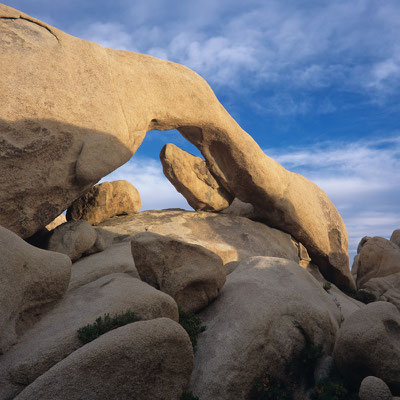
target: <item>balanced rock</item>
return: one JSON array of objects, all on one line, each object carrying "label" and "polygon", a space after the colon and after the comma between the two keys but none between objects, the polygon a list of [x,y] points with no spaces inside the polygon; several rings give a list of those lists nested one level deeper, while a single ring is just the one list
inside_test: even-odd
[{"label": "balanced rock", "polygon": [[151,285],[173,297],[182,310],[194,312],[203,308],[216,298],[225,282],[226,274],[221,258],[216,254],[205,248],[195,244],[191,244],[170,236],[164,236],[150,232],[143,232],[136,235],[132,238],[131,245],[132,253],[140,278]]},{"label": "balanced rock", "polygon": [[191,244],[196,244],[206,248],[220,256],[224,264],[234,261],[242,260],[255,255],[286,258],[299,263],[299,245],[290,235],[257,222],[252,221],[246,218],[205,212],[193,212],[181,210],[161,210],[159,211],[149,211],[141,212],[133,216],[123,216],[103,222],[97,229],[101,229],[104,236],[108,235],[107,242],[112,244],[114,240],[124,240],[142,232],[151,232],[174,237]]},{"label": "balanced rock", "polygon": [[66,255],[42,250],[28,244],[14,233],[0,226],[0,322],[0,354],[4,353],[17,339],[16,325],[22,313],[33,311],[37,308],[60,299],[67,289],[71,271],[71,260]]},{"label": "balanced rock", "polygon": [[68,255],[72,261],[75,261],[81,257],[84,253],[90,251],[95,245],[97,238],[97,232],[87,221],[82,220],[78,221],[70,221],[56,227],[51,233],[46,245],[46,249],[52,251],[62,253]]},{"label": "balanced rock", "polygon": [[135,187],[130,182],[123,180],[105,182],[94,186],[84,195],[74,201],[67,211],[67,219],[76,221],[82,219],[87,221],[92,225],[96,225],[105,220],[117,215],[132,215],[139,211],[141,206],[141,201],[139,193]]},{"label": "balanced rock", "polygon": [[373,237],[366,242],[362,247],[357,260],[357,285],[359,288],[363,288],[365,283],[369,281],[370,279],[383,277],[400,272],[400,249],[397,245],[390,241],[381,237]]},{"label": "balanced rock", "polygon": [[392,395],[390,390],[384,381],[376,377],[372,376],[367,376],[369,377],[364,378],[360,385],[359,396],[360,400],[392,400]]},{"label": "balanced rock", "polygon": [[148,131],[153,129],[164,130],[177,128],[183,136],[200,150],[211,173],[226,190],[245,203],[251,203],[257,212],[257,216],[270,225],[288,232],[306,247],[314,263],[318,264],[327,279],[344,288],[354,286],[348,263],[348,238],[345,226],[338,212],[326,195],[319,187],[301,175],[290,172],[265,154],[257,144],[235,121],[222,106],[205,80],[186,67],[145,55],[104,48],[94,43],[76,38],[8,6],[0,5],[0,36],[5,39],[0,42],[0,105],[0,130],[2,143],[0,155],[0,224],[24,237],[28,237],[49,223],[77,198],[88,191],[99,179],[128,161],[140,145]]},{"label": "balanced rock", "polygon": [[233,197],[228,193],[224,187],[220,185],[210,172],[204,160],[199,157],[194,156],[174,145],[169,143],[164,146],[160,153],[160,158],[163,168],[164,174],[173,185],[185,198],[191,207],[196,210],[211,211],[219,211],[228,207]]},{"label": "balanced rock", "polygon": [[19,400],[29,399],[54,400],[109,399],[162,400],[179,399],[184,391],[189,380],[193,365],[193,352],[190,340],[184,329],[177,323],[167,318],[162,318],[149,321],[137,322],[124,326],[107,333],[76,351],[38,378],[19,395],[15,398]]},{"label": "balanced rock", "polygon": [[383,380],[390,388],[395,395],[400,394],[400,345],[399,341],[400,333],[400,313],[395,306],[389,303],[380,301],[369,304],[355,312],[346,319],[340,328],[334,350],[334,357],[338,368],[343,375],[360,382],[367,376],[374,376]]},{"label": "balanced rock", "polygon": [[323,287],[308,272],[292,261],[270,257],[253,257],[241,263],[228,277],[220,296],[199,315],[207,329],[199,336],[195,358],[195,365],[191,380],[191,391],[201,399],[247,399],[254,381],[265,373],[289,383],[290,378],[288,372],[295,365],[294,361],[308,340],[317,345],[321,345],[325,353],[331,353],[341,318],[340,311]]},{"label": "balanced rock", "polygon": [[130,310],[141,319],[151,319],[165,317],[178,321],[178,307],[172,298],[164,293],[137,279],[125,274],[112,274],[68,292],[66,296],[52,309],[45,314],[32,328],[27,330],[16,345],[11,348],[2,358],[0,364],[0,374],[1,400],[11,398],[57,363],[82,346],[77,334],[78,329],[89,324],[93,324],[98,317],[102,317],[106,314],[114,315],[123,313]]}]

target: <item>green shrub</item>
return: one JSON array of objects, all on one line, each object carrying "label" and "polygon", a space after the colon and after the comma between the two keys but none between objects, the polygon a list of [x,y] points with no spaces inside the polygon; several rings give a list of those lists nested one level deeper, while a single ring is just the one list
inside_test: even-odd
[{"label": "green shrub", "polygon": [[94,340],[103,334],[107,332],[130,323],[139,321],[140,320],[132,311],[128,310],[125,313],[117,314],[112,317],[108,314],[106,314],[102,317],[97,318],[94,323],[78,329],[78,337],[84,345]]},{"label": "green shrub", "polygon": [[327,293],[331,288],[332,286],[330,282],[326,281],[325,283],[324,281],[323,287],[325,291],[326,289]]},{"label": "green shrub", "polygon": [[376,296],[372,293],[362,289],[356,290],[352,289],[348,289],[345,293],[351,297],[357,300],[366,304],[368,304],[377,300]]},{"label": "green shrub", "polygon": [[200,400],[199,397],[193,395],[192,392],[184,392],[181,397],[180,400]]},{"label": "green shrub", "polygon": [[179,307],[179,322],[181,326],[185,329],[189,336],[192,343],[193,349],[196,350],[197,345],[197,341],[198,335],[206,330],[206,326],[203,326],[201,320],[193,313],[184,311]]},{"label": "green shrub", "polygon": [[264,374],[264,375],[254,380],[252,388],[249,395],[249,400],[291,400],[292,398],[291,394],[293,390],[283,382],[276,378],[275,378],[268,374]]}]

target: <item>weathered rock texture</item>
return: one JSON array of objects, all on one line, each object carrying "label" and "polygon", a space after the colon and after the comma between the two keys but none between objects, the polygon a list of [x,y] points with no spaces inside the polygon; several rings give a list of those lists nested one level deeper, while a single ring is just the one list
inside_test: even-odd
[{"label": "weathered rock texture", "polygon": [[149,211],[141,212],[133,216],[119,217],[102,223],[95,229],[100,229],[108,242],[112,244],[112,240],[124,240],[141,232],[152,232],[168,236],[172,236],[188,243],[196,244],[204,247],[219,255],[225,264],[232,261],[242,260],[255,255],[279,257],[299,262],[299,245],[287,234],[258,222],[252,221],[246,218],[203,212],[192,212],[181,210],[163,210],[159,211]]},{"label": "weathered rock texture", "polygon": [[359,394],[360,400],[392,400],[392,395],[390,390],[383,380],[373,376],[369,376],[364,378],[360,386]]},{"label": "weathered rock texture", "polygon": [[233,198],[224,187],[220,185],[207,168],[205,161],[198,157],[192,155],[172,144],[166,144],[160,152],[160,158],[163,168],[164,174],[173,185],[185,198],[191,207],[196,210],[211,211],[219,211],[228,207]]},{"label": "weathered rock texture", "polygon": [[207,329],[199,337],[191,383],[191,389],[201,399],[247,399],[251,387],[255,378],[267,373],[286,382],[290,380],[288,372],[296,365],[294,361],[305,344],[306,338],[313,343],[322,345],[324,350],[328,355],[332,350],[341,317],[338,308],[320,284],[306,271],[292,261],[270,257],[253,257],[241,263],[228,277],[219,297],[199,315]]},{"label": "weathered rock texture", "polygon": [[0,71],[1,137],[0,174],[0,224],[24,237],[28,237],[47,224],[102,177],[129,160],[141,143],[147,131],[152,129],[165,130],[176,128],[200,150],[212,175],[231,193],[242,201],[253,204],[259,217],[264,219],[269,225],[288,232],[305,245],[314,262],[319,265],[325,277],[342,287],[354,287],[348,264],[348,240],[345,226],[337,210],[319,187],[300,175],[288,171],[264,153],[254,140],[240,127],[221,105],[204,79],[186,67],[140,54],[104,48],[94,43],[75,38],[51,26],[9,7],[0,5]]},{"label": "weathered rock texture", "polygon": [[395,229],[397,230],[394,230],[391,236],[390,241],[394,243],[398,246],[400,247],[400,229]]},{"label": "weathered rock texture", "polygon": [[368,240],[362,247],[357,259],[357,285],[359,288],[363,288],[366,282],[373,278],[381,278],[396,273],[400,273],[400,248],[393,242],[381,237],[373,237]]},{"label": "weathered rock texture", "polygon": [[95,319],[107,313],[113,315],[130,310],[143,319],[151,319],[165,317],[178,321],[178,307],[172,298],[166,294],[137,279],[125,274],[111,274],[71,291],[53,308],[49,311],[20,338],[19,342],[8,351],[2,358],[0,364],[0,400],[12,398],[19,392],[54,365],[82,346],[77,335],[77,330],[82,327],[94,323]]},{"label": "weathered rock texture", "polygon": [[0,226],[0,336],[0,354],[6,351],[17,340],[16,325],[21,314],[57,300],[61,298],[67,289],[71,271],[71,260],[65,255],[39,249],[28,244],[15,234]]},{"label": "weathered rock texture", "polygon": [[395,305],[400,312],[400,271],[399,273],[391,274],[387,276],[383,277],[373,278],[369,280],[363,285],[363,289],[367,290],[375,295],[378,300],[387,301]]},{"label": "weathered rock texture", "polygon": [[76,351],[56,365],[25,389],[16,399],[21,400],[25,399],[58,400],[105,399],[134,400],[178,400],[183,392],[189,380],[193,365],[193,351],[188,335],[180,325],[166,317],[149,321],[138,322],[124,326],[103,335],[99,338]]},{"label": "weathered rock texture", "polygon": [[343,375],[360,382],[366,377],[371,375],[382,379],[390,388],[395,396],[400,394],[400,314],[394,305],[386,302],[373,302],[355,312],[346,319],[340,328],[334,351],[334,356],[337,366]]},{"label": "weathered rock texture", "polygon": [[226,274],[221,257],[202,246],[188,243],[170,236],[164,236],[151,232],[137,233],[132,239],[131,248],[136,267],[141,279],[160,290],[170,295],[184,311],[195,312],[203,308],[216,298],[225,282]]},{"label": "weathered rock texture", "polygon": [[91,225],[95,225],[116,215],[130,215],[134,214],[140,210],[141,204],[140,196],[138,191],[129,181],[122,180],[110,182],[104,182],[93,187],[84,195],[78,199],[74,201],[67,211],[67,220],[77,220],[82,219],[88,221]]}]

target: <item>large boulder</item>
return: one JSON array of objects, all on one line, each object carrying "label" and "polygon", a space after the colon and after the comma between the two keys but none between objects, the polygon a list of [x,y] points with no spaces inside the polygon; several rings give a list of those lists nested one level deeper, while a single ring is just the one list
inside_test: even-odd
[{"label": "large boulder", "polygon": [[28,237],[46,225],[101,178],[129,160],[143,141],[147,131],[154,129],[165,130],[177,128],[183,136],[200,150],[212,175],[235,197],[254,206],[258,216],[272,226],[288,232],[305,246],[314,262],[319,265],[325,277],[341,287],[355,287],[348,265],[348,238],[346,229],[338,212],[326,195],[319,187],[301,175],[290,172],[265,154],[257,144],[235,121],[222,106],[204,79],[184,66],[140,54],[104,48],[96,44],[73,37],[45,23],[7,6],[0,5],[0,71],[0,129],[1,135],[0,174],[0,224],[24,237]]},{"label": "large boulder", "polygon": [[135,187],[130,182],[123,180],[106,182],[93,186],[86,194],[74,201],[67,211],[67,219],[76,221],[82,219],[87,221],[92,225],[96,225],[105,220],[117,215],[132,215],[139,211],[141,206],[141,201],[139,193]]},{"label": "large boulder", "polygon": [[199,245],[193,244],[168,236],[164,236],[150,232],[145,232],[136,234],[132,239],[131,244],[132,256],[141,279],[160,290],[170,295],[184,311],[196,312],[206,306],[217,297],[226,280],[226,272],[221,259],[218,255]]},{"label": "large boulder", "polygon": [[395,395],[400,395],[400,313],[393,304],[385,302],[373,302],[355,312],[346,319],[340,328],[334,350],[334,357],[338,368],[343,375],[360,382],[367,376],[374,376],[383,380],[390,388]]},{"label": "large boulder", "polygon": [[0,345],[0,354],[6,351],[17,339],[16,326],[22,314],[31,312],[40,307],[60,299],[67,290],[71,272],[71,259],[65,255],[47,251],[31,246],[15,234],[0,226]]},{"label": "large boulder", "polygon": [[369,377],[364,378],[360,386],[359,392],[359,396],[360,400],[392,400],[393,398],[390,390],[384,381],[376,377],[372,376],[367,376]]},{"label": "large boulder", "polygon": [[194,156],[174,145],[169,143],[164,146],[160,153],[160,158],[163,168],[164,174],[173,185],[185,198],[191,207],[196,210],[211,211],[219,211],[228,207],[233,197],[226,190],[213,176],[208,169],[204,160],[199,157]]},{"label": "large boulder", "polygon": [[15,398],[19,400],[29,399],[54,400],[110,399],[129,400],[179,400],[189,380],[193,365],[193,350],[188,336],[182,327],[172,320],[164,318],[149,321],[137,322],[119,328],[107,333],[76,351],[41,376]]},{"label": "large boulder", "polygon": [[188,243],[200,245],[219,255],[225,264],[234,261],[242,260],[255,255],[279,257],[299,262],[299,245],[287,234],[276,229],[271,228],[261,223],[252,221],[246,218],[205,212],[192,212],[181,210],[162,210],[160,211],[149,211],[141,212],[133,216],[118,217],[100,224],[98,228],[110,243],[117,239],[124,240],[141,232],[151,232],[174,237],[182,240]]},{"label": "large boulder", "polygon": [[341,313],[329,295],[317,281],[304,269],[292,261],[270,257],[253,257],[241,263],[228,277],[220,296],[199,315],[207,329],[199,336],[195,358],[195,364],[191,381],[191,390],[201,399],[246,399],[256,378],[266,374],[290,384],[290,371],[295,368],[295,361],[302,349],[307,343],[322,346],[324,353],[331,354],[341,319]]},{"label": "large boulder", "polygon": [[0,361],[0,374],[1,400],[11,398],[19,392],[54,365],[82,346],[77,334],[78,329],[94,322],[98,317],[102,317],[106,314],[114,315],[123,313],[130,310],[141,319],[151,319],[165,317],[178,321],[178,307],[172,298],[164,293],[137,279],[125,274],[112,274],[68,292],[66,296],[52,309],[45,314],[31,329],[27,329],[17,344],[6,353]]},{"label": "large boulder", "polygon": [[363,245],[357,259],[357,286],[362,289],[368,281],[373,278],[381,278],[396,273],[400,273],[400,248],[393,242],[381,237],[374,237],[367,240]]}]

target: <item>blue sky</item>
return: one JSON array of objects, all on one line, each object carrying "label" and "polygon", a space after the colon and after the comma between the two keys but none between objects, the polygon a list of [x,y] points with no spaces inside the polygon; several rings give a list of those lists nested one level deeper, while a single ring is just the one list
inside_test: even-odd
[{"label": "blue sky", "polygon": [[[359,240],[364,235],[389,237],[393,230],[400,227],[400,2],[396,0],[328,0],[286,0],[219,0],[148,0],[136,1],[17,0],[3,2],[45,21],[73,35],[114,48],[140,52],[181,63],[195,70],[209,82],[221,102],[237,121],[259,144],[263,150],[290,170],[301,173],[321,186],[327,193],[341,213],[349,232],[351,254],[355,249]],[[150,132],[134,158],[106,179],[128,179],[140,190],[144,209],[174,207],[190,208],[163,176],[158,154],[164,143],[171,142],[197,155],[197,151],[176,132]]]}]

